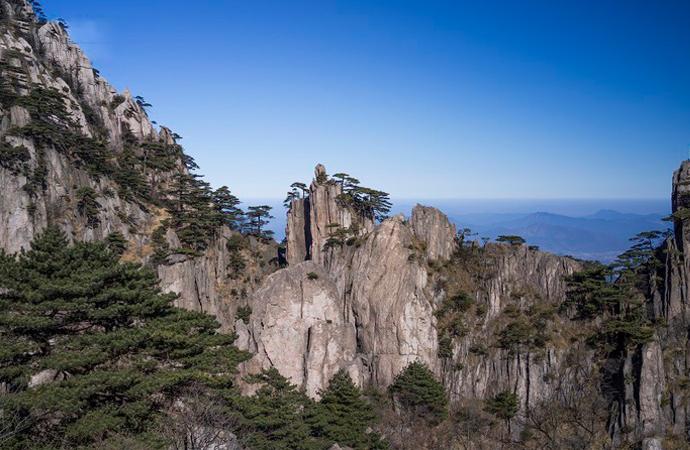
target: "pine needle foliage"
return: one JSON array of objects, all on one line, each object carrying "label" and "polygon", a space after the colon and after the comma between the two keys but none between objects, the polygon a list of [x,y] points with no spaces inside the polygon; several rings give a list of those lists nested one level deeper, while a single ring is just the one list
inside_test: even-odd
[{"label": "pine needle foliage", "polygon": [[394,399],[406,412],[423,419],[432,424],[437,424],[448,417],[448,400],[442,384],[435,379],[434,375],[424,363],[417,361],[407,366],[396,378],[389,388]]},{"label": "pine needle foliage", "polygon": [[236,366],[246,355],[232,346],[234,337],[217,333],[218,324],[211,316],[172,307],[174,295],[162,294],[156,286],[157,281],[153,273],[135,264],[118,262],[118,252],[110,250],[112,242],[80,243],[69,245],[65,235],[56,228],[49,228],[33,242],[31,249],[17,256],[0,255],[0,382],[8,392],[0,398],[0,409],[5,417],[19,418],[26,426],[0,444],[3,448],[75,448],[123,434],[136,436],[150,433],[162,409],[187,384],[197,382],[215,388],[231,389]]},{"label": "pine needle foliage", "polygon": [[346,371],[340,369],[331,379],[327,388],[320,393],[321,397],[320,401],[316,404],[313,412],[308,419],[314,435],[330,442],[356,449],[381,449],[388,447],[377,433],[370,431],[369,427],[376,421],[377,417],[372,406],[363,396],[362,392],[354,383]]}]

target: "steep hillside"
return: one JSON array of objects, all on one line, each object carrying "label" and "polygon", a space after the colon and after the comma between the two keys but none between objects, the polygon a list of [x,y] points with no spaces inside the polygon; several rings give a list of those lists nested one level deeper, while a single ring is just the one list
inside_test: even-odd
[{"label": "steep hillside", "polygon": [[[3,1],[1,5],[0,70],[3,76],[0,91],[0,180],[3,190],[0,200],[0,248],[12,253],[27,247],[36,233],[49,225],[59,225],[72,239],[90,241],[104,239],[115,233],[126,241],[125,259],[157,265],[163,289],[182,294],[178,301],[181,306],[214,314],[227,326],[234,313],[232,307],[267,273],[275,268],[275,247],[248,237],[232,247],[227,245],[238,227],[233,196],[224,190],[213,191],[192,172],[196,167],[177,142],[177,135],[165,127],[155,128],[146,113],[146,101],[127,92],[117,93],[91,64],[79,48],[70,41],[65,27],[59,23],[41,21],[25,1]],[[242,276],[235,272],[239,265],[243,266]]]}]

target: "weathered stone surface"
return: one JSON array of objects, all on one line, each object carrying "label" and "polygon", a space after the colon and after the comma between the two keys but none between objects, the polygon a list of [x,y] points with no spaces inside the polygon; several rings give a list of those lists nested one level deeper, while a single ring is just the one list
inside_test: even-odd
[{"label": "weathered stone surface", "polygon": [[438,369],[437,352],[437,336],[431,298],[427,290],[427,272],[417,261],[411,261],[409,247],[412,243],[413,234],[400,215],[385,221],[366,237],[360,247],[355,249],[346,263],[345,270],[335,273],[340,291],[351,310],[351,314],[358,331],[360,356],[368,369],[367,377],[363,381],[384,387],[391,383],[394,377],[405,367],[416,360],[424,361],[434,370]]},{"label": "weathered stone surface", "polygon": [[447,217],[437,209],[420,205],[416,205],[412,211],[410,223],[415,234],[425,245],[428,257],[435,260],[438,259],[445,260],[450,258],[456,247],[456,230],[455,225],[451,224]]},{"label": "weathered stone surface", "polygon": [[[342,341],[340,367],[357,367],[355,381],[384,388],[411,362],[421,360],[446,381],[453,398],[473,397],[482,398],[495,392],[498,387],[515,389],[525,400],[525,407],[546,399],[553,392],[545,379],[561,370],[565,355],[556,348],[548,349],[544,358],[526,354],[507,357],[505,353],[493,351],[481,358],[469,354],[470,345],[493,336],[495,329],[493,325],[504,309],[525,292],[545,303],[560,304],[565,296],[564,277],[579,269],[581,265],[573,260],[531,250],[526,246],[492,245],[486,250],[491,256],[492,273],[478,298],[487,308],[484,324],[457,344],[455,351],[459,369],[447,370],[438,356],[438,332],[434,312],[446,293],[432,286],[427,261],[448,260],[456,250],[455,228],[440,211],[419,205],[415,208],[409,223],[401,216],[389,218],[376,227],[370,226],[353,244],[332,248],[312,260],[309,266],[330,287],[327,295],[301,289],[295,295],[294,278],[304,277],[305,263],[295,263],[315,250],[313,243],[298,254],[301,243],[297,236],[316,236],[315,241],[325,241],[324,226],[336,219],[346,226],[349,212],[332,199],[337,198],[339,186],[324,181],[325,169],[319,165],[307,199],[293,201],[293,208],[288,215],[288,245],[293,247],[295,259],[287,258],[293,266],[269,277],[251,301],[254,312],[248,328],[241,327],[241,341],[248,342],[254,339],[268,343],[269,348],[282,343],[281,353],[274,357],[256,357],[262,367],[269,363],[313,393],[328,380],[322,365],[308,365],[318,345],[306,344],[305,329],[318,330],[289,311],[297,304],[316,302],[323,308],[336,307],[339,322],[356,331],[353,337]],[[277,315],[284,319],[280,325],[267,326],[267,315]],[[309,205],[309,220],[304,220],[304,204]],[[266,297],[271,297],[270,308],[264,307]],[[284,347],[286,341],[291,341],[289,348]]]},{"label": "weathered stone surface", "polygon": [[335,286],[321,266],[307,261],[277,272],[269,276],[261,287],[254,294],[251,302],[252,312],[250,323],[251,337],[245,341],[248,345],[244,348],[256,354],[246,367],[251,371],[274,366],[294,383],[305,388],[309,395],[317,396],[318,392],[340,368],[348,369],[355,379],[359,379],[359,368],[355,358],[356,342],[355,327],[347,320]]},{"label": "weathered stone surface", "polygon": [[28,388],[34,388],[44,384],[62,380],[65,378],[63,373],[58,371],[54,369],[46,369],[32,375],[28,383]]},{"label": "weathered stone surface", "polygon": [[354,236],[361,236],[372,230],[374,226],[372,219],[357,216],[347,208],[343,207],[338,199],[342,192],[342,186],[334,180],[329,180],[324,166],[320,164],[315,167],[315,177],[309,188],[307,198],[294,200],[288,213],[286,235],[288,264],[294,264],[306,260],[311,260],[326,266],[334,249],[325,249],[325,244],[337,228],[353,230]]},{"label": "weathered stone surface", "polygon": [[311,242],[306,242],[312,238],[309,224],[310,216],[308,209],[311,204],[305,199],[300,198],[292,200],[287,216],[286,235],[286,260],[289,265],[295,265],[308,259],[308,254],[311,246]]}]

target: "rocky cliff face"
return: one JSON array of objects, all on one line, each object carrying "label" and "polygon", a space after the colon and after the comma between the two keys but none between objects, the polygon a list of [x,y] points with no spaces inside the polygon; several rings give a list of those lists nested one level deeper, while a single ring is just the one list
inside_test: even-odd
[{"label": "rocky cliff face", "polygon": [[621,427],[634,428],[639,438],[644,439],[650,448],[660,447],[664,436],[671,433],[678,436],[688,436],[690,428],[690,343],[690,309],[688,277],[690,273],[690,260],[687,252],[690,236],[690,167],[690,161],[684,161],[673,177],[672,206],[674,222],[674,235],[668,239],[660,250],[658,272],[653,275],[652,287],[648,297],[649,316],[663,326],[657,327],[654,340],[638,349],[630,358],[629,371],[638,383],[630,387]]},{"label": "rocky cliff face", "polygon": [[[592,421],[608,422],[608,437],[599,437],[613,446],[636,441],[645,448],[663,448],[671,442],[667,436],[684,436],[688,426],[688,329],[687,274],[690,268],[682,251],[688,239],[690,164],[686,162],[674,176],[674,205],[676,233],[659,252],[662,261],[647,293],[649,319],[657,323],[652,341],[603,360],[587,342],[587,325],[572,318],[566,307],[566,278],[584,268],[582,262],[541,252],[524,245],[458,245],[455,230],[443,214],[432,208],[415,206],[409,221],[400,216],[365,226],[356,237],[334,246],[313,222],[349,224],[359,220],[340,203],[325,201],[339,196],[338,183],[323,179],[324,169],[317,166],[317,178],[306,197],[293,202],[288,217],[288,257],[290,267],[271,276],[249,301],[256,308],[249,324],[241,327],[248,349],[255,351],[254,368],[272,365],[315,396],[337,369],[345,368],[359,384],[385,388],[404,367],[414,360],[422,360],[443,379],[451,398],[458,403],[485,399],[505,390],[518,394],[521,423],[543,419],[552,404],[581,408]],[[461,314],[452,309],[460,292],[465,295]],[[318,314],[304,315],[304,305]]]},{"label": "rocky cliff face", "polygon": [[[576,261],[542,253],[523,246],[489,245],[481,258],[471,254],[459,255],[455,228],[439,210],[421,206],[415,207],[408,222],[403,216],[392,217],[375,226],[365,221],[360,233],[340,245],[329,246],[324,224],[345,228],[363,221],[336,201],[339,191],[338,183],[324,179],[325,169],[318,165],[315,179],[306,198],[293,201],[288,217],[287,243],[290,267],[270,276],[250,300],[254,312],[246,331],[246,348],[257,353],[252,363],[256,368],[271,364],[314,395],[339,368],[346,368],[359,384],[385,388],[411,362],[421,360],[445,379],[453,396],[482,398],[498,389],[516,386],[524,396],[526,408],[549,393],[546,374],[557,373],[565,354],[560,348],[550,348],[538,358],[528,353],[506,356],[505,352],[492,351],[490,341],[504,310],[511,305],[532,302],[559,305],[565,297],[564,277],[581,267]],[[470,280],[465,287],[484,314],[472,323],[473,329],[451,344],[451,355],[439,356],[440,321],[445,320],[437,314],[456,286],[449,287],[463,277],[469,278],[484,270],[482,281]],[[476,356],[471,350],[479,344],[489,348],[486,354]],[[305,317],[303,305],[320,312]],[[324,349],[331,349],[328,360],[324,361]],[[466,268],[469,259],[478,267]]]},{"label": "rocky cliff face", "polygon": [[[142,101],[138,101],[127,91],[120,94],[101,76],[78,46],[71,42],[65,28],[57,22],[42,22],[37,19],[28,3],[22,0],[2,0],[0,4],[0,69],[2,76],[0,111],[0,181],[3,191],[0,195],[0,249],[13,253],[27,247],[35,235],[49,225],[58,225],[74,240],[102,240],[115,231],[122,234],[127,242],[126,259],[149,263],[154,252],[153,234],[166,217],[166,211],[145,196],[133,196],[124,186],[133,180],[124,178],[125,164],[140,167],[150,166],[156,152],[171,154],[163,168],[143,169],[142,179],[133,182],[152,186],[146,194],[159,195],[174,181],[176,174],[187,172],[173,133],[164,127],[156,129],[149,119]],[[275,266],[272,247],[256,242],[241,252],[247,266],[247,273],[237,278],[228,269],[232,256],[226,247],[226,240],[232,233],[220,230],[200,256],[171,253],[163,263],[157,265],[163,289],[180,293],[179,306],[214,313],[228,329],[232,327],[236,306],[245,301],[249,291]],[[178,235],[170,231],[164,236],[165,244],[173,250],[180,247]],[[106,164],[115,166],[113,174],[100,169]],[[84,199],[92,200],[90,211]]]}]

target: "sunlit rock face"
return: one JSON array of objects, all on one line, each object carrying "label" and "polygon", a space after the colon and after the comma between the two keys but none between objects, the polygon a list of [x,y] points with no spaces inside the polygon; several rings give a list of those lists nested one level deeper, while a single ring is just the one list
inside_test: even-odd
[{"label": "sunlit rock face", "polygon": [[[447,295],[430,267],[449,264],[458,247],[455,228],[441,211],[419,205],[415,207],[409,220],[397,215],[378,224],[357,216],[338,201],[341,186],[327,179],[325,167],[318,165],[307,196],[292,201],[287,223],[287,259],[290,267],[270,276],[252,298],[252,318],[247,330],[247,349],[257,352],[250,366],[256,368],[272,365],[312,394],[325,387],[329,376],[340,368],[347,369],[359,384],[386,388],[410,362],[421,360],[445,380],[453,397],[482,397],[492,393],[499,387],[517,386],[526,399],[526,406],[548,396],[550,387],[543,381],[544,375],[560,368],[563,354],[552,348],[546,359],[531,358],[527,355],[511,356],[510,363],[505,363],[506,354],[493,350],[480,359],[468,353],[472,343],[493,339],[494,328],[491,324],[514,299],[516,292],[526,285],[532,286],[534,296],[556,305],[565,298],[564,278],[580,267],[576,261],[547,254],[522,246],[490,245],[492,275],[474,296],[487,308],[484,322],[455,345],[455,355],[462,364],[450,364],[439,357],[439,330],[435,313]],[[328,247],[329,229],[349,227],[353,223],[362,224],[359,234],[347,244]],[[319,319],[304,316],[301,305],[318,305]],[[336,349],[338,356],[332,359],[330,349]],[[324,353],[330,357],[324,362]]]}]

